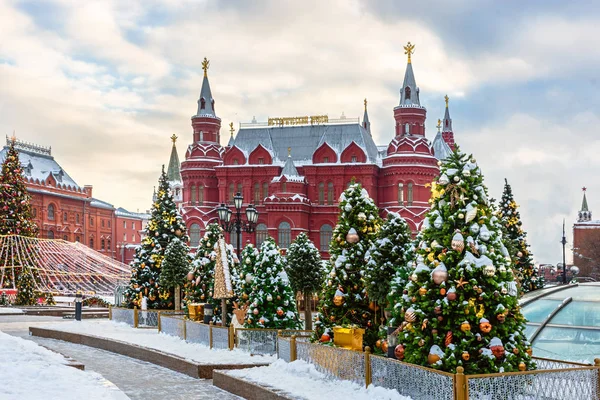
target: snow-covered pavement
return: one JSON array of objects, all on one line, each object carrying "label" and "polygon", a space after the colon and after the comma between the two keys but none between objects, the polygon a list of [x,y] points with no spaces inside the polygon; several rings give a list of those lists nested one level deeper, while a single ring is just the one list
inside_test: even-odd
[{"label": "snow-covered pavement", "polygon": [[0,374],[3,382],[0,386],[0,400],[16,399],[39,400],[57,399],[68,400],[88,399],[93,400],[124,400],[129,398],[115,386],[100,375],[93,372],[85,372],[66,365],[64,357],[27,340],[9,335],[0,331],[0,353],[2,360],[0,364]]},{"label": "snow-covered pavement", "polygon": [[21,309],[12,307],[6,307],[2,306],[4,307],[0,307],[0,315],[5,314],[21,314],[25,313]]},{"label": "snow-covered pavement", "polygon": [[178,356],[188,360],[203,364],[269,364],[277,359],[272,356],[252,356],[248,353],[238,349],[228,350],[210,349],[206,346],[199,344],[185,342],[180,338],[161,333],[154,329],[135,329],[123,323],[104,320],[84,320],[82,321],[71,321],[45,325],[44,328],[83,334],[117,340],[157,350]]},{"label": "snow-covered pavement", "polygon": [[278,360],[269,366],[227,371],[228,375],[280,390],[291,396],[308,400],[335,399],[374,400],[410,400],[410,398],[400,395],[397,391],[373,386],[365,387],[349,381],[335,380],[329,380],[312,365],[300,360],[295,361],[291,363],[287,363],[282,360]]}]

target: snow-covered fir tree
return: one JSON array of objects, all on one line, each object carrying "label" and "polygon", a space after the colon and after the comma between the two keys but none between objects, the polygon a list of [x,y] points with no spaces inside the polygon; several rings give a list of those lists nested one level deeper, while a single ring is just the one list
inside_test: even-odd
[{"label": "snow-covered fir tree", "polygon": [[394,273],[390,285],[390,291],[388,295],[388,306],[387,310],[391,313],[386,325],[393,327],[399,326],[403,319],[403,312],[401,304],[397,302],[403,294],[409,278],[416,266],[415,259],[415,245],[421,241],[420,233],[416,238],[407,244],[405,248],[404,259],[405,260],[404,264],[400,264]]},{"label": "snow-covered fir tree", "polygon": [[248,243],[241,252],[241,257],[239,271],[239,282],[237,294],[241,303],[248,303],[250,295],[252,291],[252,282],[259,253],[258,249],[252,244]]},{"label": "snow-covered fir tree", "polygon": [[17,279],[16,285],[18,289],[15,305],[31,306],[37,304],[36,285],[36,280],[37,276],[36,271],[29,268],[30,267],[26,265],[19,269],[19,273]]},{"label": "snow-covered fir tree", "polygon": [[155,201],[152,206],[150,219],[144,231],[144,237],[140,246],[136,248],[135,257],[131,263],[132,271],[129,287],[125,290],[125,296],[130,307],[136,306],[141,307],[143,297],[147,297],[147,307],[155,309],[170,309],[174,307],[174,291],[161,286],[159,282],[161,267],[167,246],[174,238],[178,238],[183,242],[188,242],[189,238],[186,233],[186,227],[173,200],[166,174],[163,166]]},{"label": "snow-covered fir tree", "polygon": [[[206,234],[201,238],[192,263],[192,274],[188,276],[191,278],[185,288],[185,304],[196,303],[210,303],[213,307],[213,323],[221,323],[221,300],[213,297],[214,293],[216,257],[216,251],[215,247],[223,233],[222,228],[216,223],[212,223],[207,226]],[[226,249],[231,277],[231,281],[235,291],[237,291],[238,281],[238,260],[231,245],[227,244]],[[235,298],[227,300],[228,309],[227,312],[228,318],[227,325],[230,321],[233,307],[233,302],[238,300]]]},{"label": "snow-covered fir tree", "polygon": [[[409,227],[405,220],[397,213],[390,212],[384,221],[378,233],[374,242],[365,255],[366,262],[364,279],[367,292],[369,299],[377,303],[380,309],[385,309],[392,282],[395,281],[399,284],[406,281],[408,277],[408,267],[406,257],[407,251],[410,246],[411,239],[411,232]],[[383,324],[382,315],[379,315],[378,322]]]},{"label": "snow-covered fir tree", "polygon": [[284,263],[278,247],[273,239],[269,237],[262,243],[252,282],[252,290],[250,297],[245,328],[298,329],[302,326],[299,318],[293,292],[289,284],[289,280],[284,269]]},{"label": "snow-covered fir tree", "polygon": [[524,293],[532,290],[541,289],[544,285],[544,280],[543,276],[539,276],[533,262],[533,258],[526,240],[526,234],[523,230],[518,206],[513,197],[512,189],[505,178],[505,183],[504,190],[499,209],[499,215],[506,234],[505,242],[509,242],[508,248],[520,283],[521,289]]},{"label": "snow-covered fir tree", "polygon": [[493,373],[535,369],[535,364],[531,358],[531,346],[524,333],[525,321],[518,306],[517,287],[512,271],[510,258],[501,238],[501,224],[491,208],[482,174],[474,159],[456,150],[442,165],[438,180],[432,183],[431,209],[425,217],[419,242],[416,249],[416,266],[401,298],[396,301],[401,304],[403,319],[395,353],[397,357],[407,362],[452,372],[462,365],[467,373]]},{"label": "snow-covered fir tree", "polygon": [[290,282],[292,288],[295,293],[302,293],[304,300],[305,329],[312,330],[312,318],[310,304],[312,294],[320,290],[324,277],[320,254],[318,250],[313,243],[304,232],[301,232],[290,245],[286,253],[287,264],[286,269]]},{"label": "snow-covered fir tree", "polygon": [[376,305],[368,297],[364,283],[365,265],[365,255],[375,241],[377,233],[382,223],[377,206],[369,196],[367,191],[359,184],[353,183],[343,192],[339,201],[340,212],[337,224],[333,232],[330,250],[331,255],[325,283],[322,289],[315,326],[315,340],[327,341],[333,339],[333,326],[365,328],[366,332],[363,337],[363,345],[373,347],[378,339],[378,330],[375,323]]},{"label": "snow-covered fir tree", "polygon": [[[185,284],[187,275],[190,270],[191,262],[189,255],[189,248],[187,244],[183,242],[178,238],[174,238],[167,246],[161,268],[159,283],[163,288],[175,290],[175,298],[179,300],[179,295],[177,292],[181,290],[180,288]],[[176,304],[175,309],[179,309],[181,304]]]}]

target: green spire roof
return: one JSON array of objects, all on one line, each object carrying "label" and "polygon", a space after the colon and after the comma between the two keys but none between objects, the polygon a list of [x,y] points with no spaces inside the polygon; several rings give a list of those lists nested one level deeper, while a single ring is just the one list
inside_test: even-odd
[{"label": "green spire roof", "polygon": [[589,211],[588,206],[586,195],[584,190],[582,205],[581,210],[582,211]]},{"label": "green spire roof", "polygon": [[169,182],[175,182],[177,181],[182,182],[182,177],[180,171],[180,163],[175,143],[176,143],[177,136],[173,135],[171,138],[173,145],[170,157],[167,173],[167,178]]}]

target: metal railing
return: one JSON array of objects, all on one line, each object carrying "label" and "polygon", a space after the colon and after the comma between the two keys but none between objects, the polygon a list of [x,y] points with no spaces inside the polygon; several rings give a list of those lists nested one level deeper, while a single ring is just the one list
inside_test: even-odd
[{"label": "metal railing", "polygon": [[303,341],[293,336],[289,338],[277,336],[278,357],[288,362],[303,360],[312,364],[328,378],[349,380],[369,386],[370,384],[396,390],[401,394],[416,400],[485,400],[551,400],[574,399],[583,400],[600,398],[600,359],[595,359],[595,366],[533,357],[540,369],[529,371],[489,374],[464,375],[464,368],[460,365],[455,374],[441,371],[379,356],[372,355],[368,346],[365,352],[355,351]]},{"label": "metal railing", "polygon": [[237,328],[235,332],[236,347],[244,350],[254,355],[274,355],[278,354],[278,336],[287,337],[294,335],[298,337],[309,337],[314,331],[298,330],[283,330],[271,329],[249,328]]},{"label": "metal railing", "polygon": [[132,309],[127,308],[115,307],[109,305],[109,319],[114,321],[127,323],[129,325],[135,328],[158,328],[159,322],[159,316],[161,313],[174,314],[179,314],[183,315],[183,311],[163,310],[151,309],[145,310],[141,310],[136,307]]}]

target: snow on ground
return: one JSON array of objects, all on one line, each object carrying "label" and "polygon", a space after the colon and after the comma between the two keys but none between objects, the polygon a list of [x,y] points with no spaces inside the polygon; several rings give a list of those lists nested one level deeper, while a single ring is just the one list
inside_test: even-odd
[{"label": "snow on ground", "polygon": [[321,373],[317,371],[313,365],[301,360],[288,363],[282,360],[278,360],[267,367],[258,367],[239,370],[222,371],[229,375],[259,384],[283,391],[293,397],[300,397],[308,400],[335,399],[372,400],[410,400],[409,397],[401,396],[397,391],[371,385],[367,388],[349,381],[339,380],[329,380]]},{"label": "snow on ground", "polygon": [[0,315],[3,314],[22,314],[24,313],[23,310],[17,308],[9,307],[0,307]]},{"label": "snow on ground", "polygon": [[31,341],[9,335],[0,331],[0,351],[2,362],[0,362],[0,375],[4,384],[0,384],[0,399],[8,399],[46,400],[50,399],[73,400],[87,399],[92,400],[122,400],[130,399],[115,386],[100,375],[92,372],[85,372],[65,365],[65,357],[40,346]]},{"label": "snow on ground", "polygon": [[117,340],[161,351],[203,364],[267,364],[276,360],[275,356],[252,356],[247,352],[237,349],[231,350],[211,349],[207,346],[199,344],[186,342],[179,338],[162,333],[158,333],[157,329],[135,329],[124,323],[115,322],[104,320],[85,320],[64,322],[43,326],[45,328],[84,334]]}]

